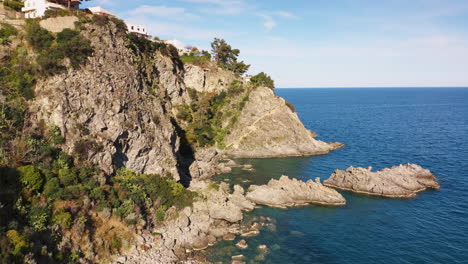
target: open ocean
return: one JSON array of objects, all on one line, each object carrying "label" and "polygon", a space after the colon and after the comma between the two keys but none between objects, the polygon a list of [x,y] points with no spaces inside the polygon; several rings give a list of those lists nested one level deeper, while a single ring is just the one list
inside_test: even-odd
[{"label": "open ocean", "polygon": [[[276,93],[295,105],[298,115],[307,128],[311,129],[319,135],[318,139],[346,143],[345,147],[326,155],[299,158],[261,159],[247,159],[239,161],[253,164],[256,170],[252,172],[235,170],[231,173],[217,176],[218,180],[230,179],[229,183],[238,183],[246,187],[252,184],[265,184],[272,178],[279,178],[282,174],[306,180],[318,177],[324,180],[336,169],[345,169],[350,166],[372,167],[378,169],[404,163],[416,163],[432,171],[439,180],[442,189],[438,191],[425,191],[410,199],[394,199],[374,197],[341,191],[347,201],[347,206],[340,207],[309,206],[285,210],[263,207],[245,215],[247,220],[256,216],[268,216],[276,220],[276,230],[262,229],[260,235],[246,239],[249,249],[241,250],[233,247],[241,238],[231,242],[221,242],[206,251],[212,261],[230,263],[231,255],[244,254],[246,263],[460,263],[468,263],[468,88],[344,88],[340,89],[277,89]],[[265,243],[269,249],[269,254],[261,254],[256,247]]]}]

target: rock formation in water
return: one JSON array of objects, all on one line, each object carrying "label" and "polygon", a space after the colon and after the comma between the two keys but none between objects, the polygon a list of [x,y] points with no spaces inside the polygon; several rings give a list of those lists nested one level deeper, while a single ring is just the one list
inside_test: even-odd
[{"label": "rock formation in water", "polygon": [[336,190],[323,186],[317,178],[315,182],[311,180],[305,182],[295,179],[291,179],[286,176],[281,176],[279,180],[271,179],[267,185],[251,185],[245,197],[249,200],[256,203],[274,207],[285,207],[298,206],[308,204],[339,205],[344,205],[346,202],[342,195],[337,192]]},{"label": "rock formation in water", "polygon": [[354,192],[396,198],[407,198],[415,196],[417,192],[425,190],[429,188],[438,190],[440,187],[434,175],[428,170],[414,164],[404,164],[406,165],[395,166],[391,168],[386,168],[376,172],[372,172],[370,167],[366,169],[350,167],[345,170],[336,170],[328,179],[324,181],[324,185]]}]

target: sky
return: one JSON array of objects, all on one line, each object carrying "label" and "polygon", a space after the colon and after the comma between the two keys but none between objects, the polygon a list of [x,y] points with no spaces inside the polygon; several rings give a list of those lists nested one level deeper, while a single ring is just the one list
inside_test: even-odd
[{"label": "sky", "polygon": [[209,51],[214,37],[223,38],[234,48],[240,49],[240,59],[251,65],[249,73],[254,74],[262,71],[272,76],[278,88],[325,87],[425,87],[468,86],[468,0],[260,0],[94,0],[84,3],[84,7],[101,6],[113,12],[129,23],[144,24],[152,35],[164,39],[176,39],[185,45],[193,45]]}]

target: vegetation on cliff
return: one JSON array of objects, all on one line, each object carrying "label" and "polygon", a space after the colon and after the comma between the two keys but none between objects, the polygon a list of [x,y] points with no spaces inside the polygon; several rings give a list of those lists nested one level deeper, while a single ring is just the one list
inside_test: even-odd
[{"label": "vegetation on cliff", "polygon": [[[1,25],[0,39],[9,41],[2,41],[2,55],[0,69],[0,263],[23,263],[29,259],[41,263],[75,263],[82,258],[95,261],[119,252],[130,245],[136,230],[148,229],[164,220],[166,211],[171,208],[180,209],[191,204],[196,195],[172,180],[170,175],[140,174],[124,169],[119,170],[115,175],[107,175],[89,164],[81,155],[89,148],[95,147],[93,141],[84,138],[76,144],[71,155],[63,151],[65,141],[59,128],[39,120],[39,127],[29,125],[28,105],[34,97],[34,87],[37,81],[50,75],[60,74],[67,70],[79,68],[86,63],[93,52],[90,42],[82,32],[88,23],[99,25],[113,23],[123,31],[122,22],[104,18],[95,18],[83,16],[75,29],[68,29],[56,34],[41,28],[37,20],[28,20],[25,30],[18,30],[8,25]],[[151,53],[157,50],[169,53],[174,52],[165,46],[158,46],[131,35],[121,34],[128,39],[129,48],[139,52]]]},{"label": "vegetation on cliff", "polygon": [[3,5],[16,11],[21,11],[21,8],[24,7],[24,2],[20,0],[5,0],[4,2],[3,0]]},{"label": "vegetation on cliff", "polygon": [[220,148],[224,147],[224,138],[232,127],[236,121],[238,116],[248,100],[251,87],[239,81],[234,81],[230,86],[228,90],[217,93],[198,92],[189,88],[189,93],[192,100],[191,104],[178,105],[178,111],[177,118],[183,121],[185,132],[185,137],[190,145],[203,148],[215,145]]},{"label": "vegetation on cliff", "polygon": [[248,71],[251,66],[246,64],[242,61],[238,62],[237,59],[240,53],[240,49],[234,49],[223,39],[215,38],[211,44],[213,57],[214,59],[220,67],[233,72],[237,74],[241,75]]}]

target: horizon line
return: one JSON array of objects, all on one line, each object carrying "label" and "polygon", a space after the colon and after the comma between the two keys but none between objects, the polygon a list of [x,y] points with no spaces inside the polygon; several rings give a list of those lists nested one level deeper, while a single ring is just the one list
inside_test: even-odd
[{"label": "horizon line", "polygon": [[317,87],[275,87],[275,89],[345,89],[352,88],[350,89],[360,88],[364,89],[383,88],[397,88],[401,89],[410,88],[468,88],[468,86],[343,86],[337,86],[323,87],[319,87],[315,86]]}]

